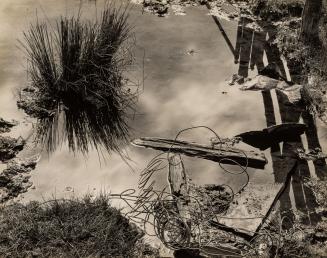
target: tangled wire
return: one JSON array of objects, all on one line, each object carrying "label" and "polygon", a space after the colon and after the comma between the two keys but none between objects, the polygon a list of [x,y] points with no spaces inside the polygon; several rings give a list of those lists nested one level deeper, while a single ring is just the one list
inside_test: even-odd
[{"label": "tangled wire", "polygon": [[[238,191],[234,191],[232,187],[228,185],[215,185],[203,187],[198,187],[190,183],[189,194],[185,196],[181,194],[174,194],[165,187],[163,190],[155,190],[154,174],[165,169],[170,166],[181,165],[173,163],[172,155],[170,151],[166,153],[162,153],[156,156],[150,161],[145,169],[141,172],[138,186],[139,193],[134,189],[129,189],[119,194],[112,194],[111,197],[120,199],[125,202],[129,209],[124,215],[135,223],[142,226],[144,232],[148,235],[158,237],[165,246],[173,250],[184,249],[198,249],[205,250],[207,246],[215,248],[214,254],[228,251],[231,256],[239,257],[255,254],[260,254],[260,252],[270,252],[272,247],[280,246],[280,236],[281,229],[271,220],[267,219],[260,232],[252,232],[256,235],[249,241],[244,239],[227,230],[220,224],[218,229],[212,225],[222,218],[226,218],[227,211],[237,195],[240,195],[249,182],[249,176],[247,172],[248,162],[243,166],[236,161],[229,158],[224,158],[220,160],[219,165],[225,172],[234,175],[246,175],[246,181]],[[183,132],[199,128],[204,128],[212,132],[215,137],[211,140],[212,148],[221,147],[228,148],[239,142],[240,139],[222,139],[218,134],[208,127],[202,126],[198,126],[181,130],[175,137],[175,142]],[[223,165],[226,163],[240,167],[240,171],[233,171]],[[226,246],[233,246],[232,250],[226,247]],[[211,250],[205,252],[209,253],[214,252]],[[246,153],[243,152],[246,159]],[[183,162],[181,158],[179,162]]]}]

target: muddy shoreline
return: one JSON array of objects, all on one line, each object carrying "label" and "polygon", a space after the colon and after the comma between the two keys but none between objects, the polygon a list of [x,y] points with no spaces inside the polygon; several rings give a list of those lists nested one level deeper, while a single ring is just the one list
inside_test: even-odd
[{"label": "muddy shoreline", "polygon": [[[0,173],[0,204],[4,204],[10,201],[24,193],[28,191],[34,184],[30,181],[30,172],[34,170],[39,160],[39,156],[37,155],[33,156],[17,157],[18,154],[26,148],[26,141],[21,137],[17,138],[13,138],[9,136],[0,135],[0,161],[5,167]],[[1,133],[9,133],[12,127],[18,126],[18,122],[10,122],[6,121],[1,118],[0,129]]]}]

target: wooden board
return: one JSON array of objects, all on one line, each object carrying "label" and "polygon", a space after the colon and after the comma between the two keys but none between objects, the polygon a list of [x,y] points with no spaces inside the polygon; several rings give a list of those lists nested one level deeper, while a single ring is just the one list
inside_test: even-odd
[{"label": "wooden board", "polygon": [[295,159],[292,159],[286,156],[281,156],[277,155],[273,156],[274,162],[274,168],[280,173],[280,177],[277,183],[270,182],[259,184],[254,184],[251,180],[242,193],[236,196],[233,203],[230,206],[226,214],[220,217],[218,215],[215,221],[222,225],[225,229],[227,227],[238,233],[245,234],[252,237],[257,232],[258,232],[270,214],[273,208],[289,184],[291,177],[297,167],[297,163]]},{"label": "wooden board", "polygon": [[[251,182],[251,178],[249,183],[240,194],[237,194],[225,213],[216,215],[212,220],[213,226],[223,231],[228,231],[238,233],[238,236],[245,238],[254,236],[265,222],[279,198],[286,188],[290,180],[291,175],[296,167],[296,160],[288,157],[278,156],[274,158],[275,164],[275,168],[283,174],[283,179],[279,180],[279,183],[262,183],[260,184]],[[194,195],[192,190],[193,185],[188,183],[188,177],[181,159],[179,155],[175,155],[170,158],[169,173],[168,178],[172,194],[182,197],[177,205],[180,214],[183,219],[183,221],[191,225],[190,213],[194,208],[188,195],[195,197],[200,197],[201,196]],[[206,204],[201,202],[203,208]]]},{"label": "wooden board", "polygon": [[221,217],[218,215],[214,221],[220,224],[224,228],[228,227],[229,228],[236,232],[250,236],[253,236],[260,228],[262,224],[265,220],[269,214],[271,208],[284,188],[284,184],[280,183],[262,184],[252,184],[251,182],[242,194],[236,197],[226,213]]},{"label": "wooden board", "polygon": [[189,190],[186,172],[180,155],[174,155],[169,158],[169,168],[168,179],[170,186],[171,194],[177,197],[177,207],[180,215],[183,220],[186,224],[190,225],[191,216],[188,208],[189,198]]},{"label": "wooden board", "polygon": [[247,165],[250,167],[263,169],[267,162],[267,161],[263,153],[251,151],[244,151],[236,148],[216,145],[212,146],[204,145],[196,143],[162,138],[150,137],[143,137],[145,138],[136,139],[131,143],[135,146],[141,147],[150,148],[162,151],[182,154],[188,156],[206,159],[216,162],[220,162],[226,164],[230,164],[235,165],[235,162],[243,166]]}]

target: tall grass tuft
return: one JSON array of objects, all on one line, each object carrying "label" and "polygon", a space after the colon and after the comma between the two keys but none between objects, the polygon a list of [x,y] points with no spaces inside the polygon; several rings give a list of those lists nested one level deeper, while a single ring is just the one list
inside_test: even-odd
[{"label": "tall grass tuft", "polygon": [[143,232],[121,215],[120,211],[111,206],[109,197],[105,195],[94,198],[87,196],[82,199],[55,200],[42,203],[35,201],[25,205],[17,203],[0,208],[0,256],[5,257],[120,257],[142,257],[134,254],[138,252],[137,248],[142,247],[140,240],[143,235]]},{"label": "tall grass tuft", "polygon": [[120,144],[127,142],[128,132],[127,116],[136,100],[136,95],[126,87],[124,72],[133,64],[133,57],[131,51],[132,42],[131,37],[131,27],[128,23],[128,6],[122,6],[118,7],[113,4],[107,4],[104,9],[99,20],[94,22],[82,20],[80,16],[71,18],[61,17],[54,29],[49,24],[38,22],[30,27],[28,31],[24,33],[25,40],[22,44],[26,50],[30,64],[28,71],[31,81],[32,94],[28,95],[28,101],[22,101],[20,106],[29,114],[38,119],[36,134],[37,141],[45,145],[48,151],[54,151],[58,144],[63,139],[68,140],[69,150],[87,153],[90,146],[97,148],[102,145],[107,151],[119,151]]}]

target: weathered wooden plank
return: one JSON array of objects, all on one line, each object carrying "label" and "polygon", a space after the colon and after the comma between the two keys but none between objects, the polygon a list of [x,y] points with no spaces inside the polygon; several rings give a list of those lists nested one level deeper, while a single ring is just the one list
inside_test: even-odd
[{"label": "weathered wooden plank", "polygon": [[169,158],[169,168],[168,179],[172,195],[176,197],[178,211],[182,219],[186,224],[190,224],[191,217],[188,206],[189,202],[189,188],[187,180],[187,177],[183,163],[180,155],[174,155]]},{"label": "weathered wooden plank", "polygon": [[213,221],[219,223],[221,226],[217,228],[224,230],[232,229],[234,233],[239,233],[240,237],[241,236],[247,235],[251,237],[254,236],[257,231],[270,213],[272,205],[275,203],[276,199],[284,189],[284,184],[280,183],[271,184],[273,183],[259,184],[249,183],[248,187],[239,195],[234,200],[236,204],[232,203],[224,216],[217,215]]},{"label": "weathered wooden plank", "polygon": [[179,196],[183,195],[188,194],[188,190],[187,177],[183,163],[181,158],[180,155],[174,155],[169,158],[169,167],[168,180],[170,185],[171,193],[176,196]]},{"label": "weathered wooden plank", "polygon": [[280,172],[279,179],[274,183],[259,183],[249,182],[248,186],[244,190],[240,195],[235,196],[234,201],[230,206],[227,212],[222,217],[216,216],[213,222],[218,222],[222,227],[218,227],[226,230],[231,229],[236,233],[244,234],[253,237],[261,228],[267,220],[280,197],[284,192],[290,182],[290,178],[297,166],[296,160],[288,157],[289,156],[282,156],[278,153],[277,155],[273,154],[274,170]]},{"label": "weathered wooden plank", "polygon": [[131,143],[135,146],[141,147],[150,148],[167,152],[177,153],[193,157],[201,158],[225,164],[230,164],[235,165],[235,162],[243,166],[247,165],[250,167],[263,169],[267,162],[267,161],[263,153],[260,153],[252,151],[244,151],[236,148],[216,145],[212,146],[204,145],[196,143],[162,138],[150,137],[143,137],[145,138],[136,139]]}]

